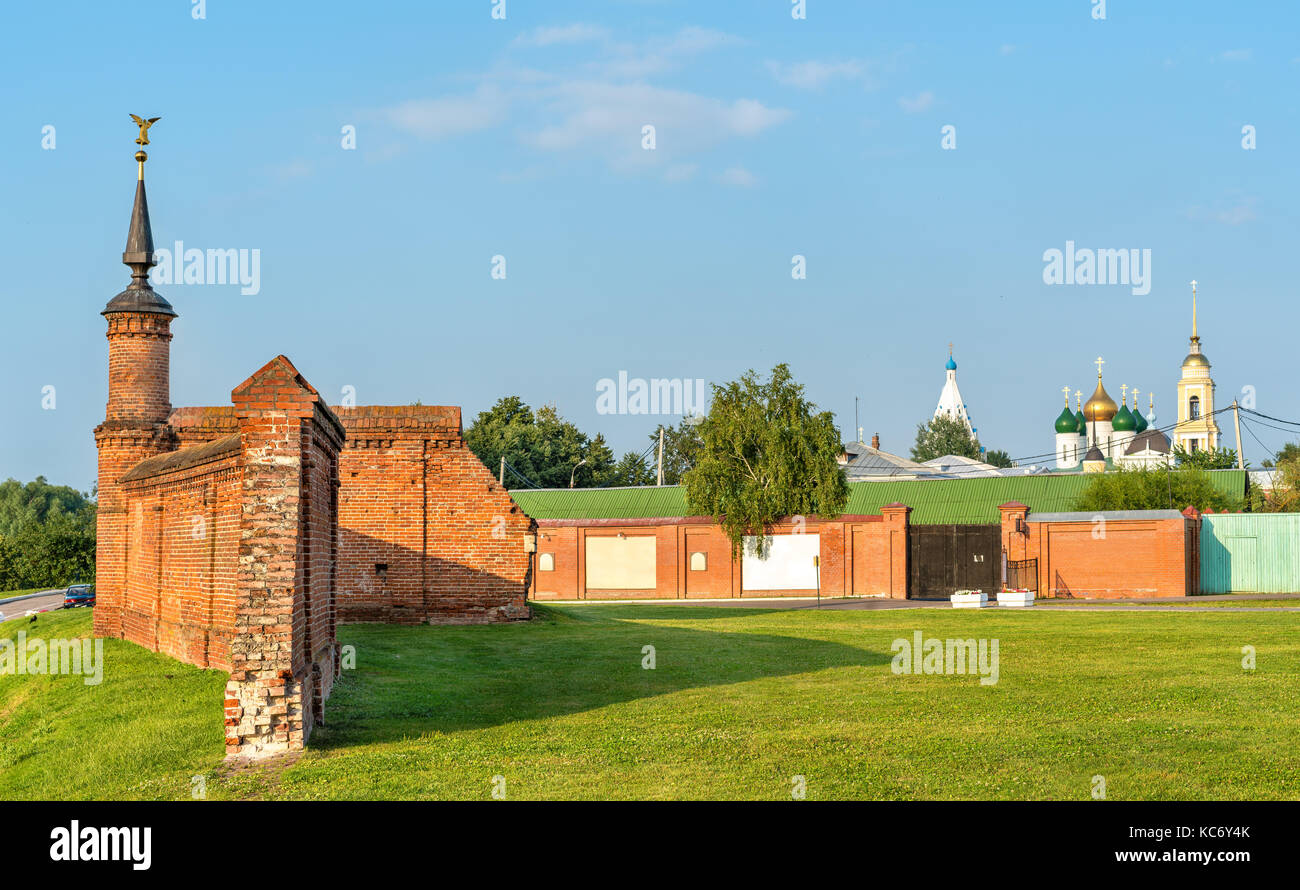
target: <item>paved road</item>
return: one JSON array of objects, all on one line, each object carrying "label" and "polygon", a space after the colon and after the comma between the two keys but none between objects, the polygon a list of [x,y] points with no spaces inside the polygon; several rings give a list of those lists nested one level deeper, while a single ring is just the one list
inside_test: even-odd
[{"label": "paved road", "polygon": [[61,606],[64,599],[64,589],[46,591],[26,599],[20,599],[9,602],[0,602],[0,613],[4,614],[6,620],[19,616],[24,615],[33,610],[37,611],[54,608]]}]

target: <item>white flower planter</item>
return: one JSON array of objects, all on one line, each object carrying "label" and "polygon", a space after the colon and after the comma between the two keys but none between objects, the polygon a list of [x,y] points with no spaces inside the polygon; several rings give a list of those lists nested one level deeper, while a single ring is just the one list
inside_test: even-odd
[{"label": "white flower planter", "polygon": [[950,600],[954,608],[984,608],[989,606],[987,594],[981,591],[958,591],[950,596]]},{"label": "white flower planter", "polygon": [[1027,590],[1006,590],[997,592],[997,601],[1000,607],[1030,607],[1034,605],[1035,601],[1035,593]]}]

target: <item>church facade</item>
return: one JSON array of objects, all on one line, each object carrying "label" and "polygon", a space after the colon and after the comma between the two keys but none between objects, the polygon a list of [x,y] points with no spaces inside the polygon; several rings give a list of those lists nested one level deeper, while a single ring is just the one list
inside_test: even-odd
[{"label": "church facade", "polygon": [[1204,450],[1214,451],[1220,447],[1220,433],[1216,422],[1214,405],[1215,385],[1210,373],[1210,363],[1202,351],[1197,325],[1196,300],[1196,282],[1193,280],[1193,321],[1188,354],[1183,361],[1177,389],[1178,401],[1178,423],[1173,432],[1174,446],[1189,452]]},{"label": "church facade", "polygon": [[1070,387],[1064,387],[1065,406],[1054,422],[1056,468],[1060,470],[1094,472],[1112,468],[1165,466],[1173,462],[1173,449],[1181,447],[1188,452],[1221,448],[1220,432],[1214,418],[1214,382],[1210,374],[1210,363],[1202,353],[1197,327],[1195,282],[1193,282],[1193,318],[1189,352],[1182,364],[1177,389],[1177,422],[1169,428],[1171,435],[1157,427],[1153,392],[1149,394],[1148,411],[1145,417],[1141,412],[1138,389],[1131,388],[1133,406],[1129,408],[1130,386],[1121,386],[1121,402],[1118,406],[1104,388],[1102,368],[1105,362],[1099,356],[1096,388],[1086,404],[1081,402],[1082,391],[1075,391],[1075,410],[1070,409]]},{"label": "church facade", "polygon": [[950,343],[950,354],[945,366],[945,380],[933,418],[937,419],[943,417],[960,421],[965,427],[967,432],[972,438],[976,438],[976,429],[973,427],[969,413],[959,390],[956,378],[957,365],[952,355],[952,346]]}]

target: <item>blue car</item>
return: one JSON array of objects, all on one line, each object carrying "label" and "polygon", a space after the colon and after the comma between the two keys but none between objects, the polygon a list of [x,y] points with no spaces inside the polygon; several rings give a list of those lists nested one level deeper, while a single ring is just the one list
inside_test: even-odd
[{"label": "blue car", "polygon": [[90,607],[95,606],[95,589],[93,585],[73,585],[66,588],[63,608]]}]

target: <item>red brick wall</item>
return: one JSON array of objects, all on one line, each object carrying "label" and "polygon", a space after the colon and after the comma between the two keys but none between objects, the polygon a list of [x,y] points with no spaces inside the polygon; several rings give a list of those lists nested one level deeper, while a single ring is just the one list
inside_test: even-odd
[{"label": "red brick wall", "polygon": [[171,410],[169,400],[169,353],[171,316],[148,313],[117,312],[107,315],[109,348],[109,396],[106,414],[107,419],[164,422]]},{"label": "red brick wall", "polygon": [[335,407],[349,437],[340,458],[339,527],[339,621],[482,623],[528,618],[525,591],[530,559],[523,542],[532,524],[462,440],[460,408],[443,406]]},{"label": "red brick wall", "polygon": [[166,423],[169,412],[169,353],[171,317],[144,313],[112,313],[107,316],[107,334],[109,358],[109,394],[104,422],[94,430],[98,456],[98,491],[96,573],[97,604],[94,614],[94,631],[97,636],[122,636],[126,562],[125,500],[117,480],[139,461],[176,448],[176,438]]},{"label": "red brick wall", "polygon": [[[554,559],[554,571],[535,570],[531,593],[536,600],[602,599],[692,599],[770,596],[816,596],[816,589],[768,591],[742,590],[742,559],[732,557],[730,541],[720,527],[700,518],[635,520],[542,520],[538,522],[538,560],[546,553]],[[819,535],[822,596],[876,596],[905,597],[907,580],[907,507],[884,507],[885,516],[844,517],[834,521],[781,522],[773,526],[773,534],[809,533]],[[585,576],[586,542],[590,537],[622,534],[656,536],[656,581],[653,590],[602,590],[588,587]],[[689,571],[689,559],[692,552],[705,552],[708,563],[706,571]]]},{"label": "red brick wall", "polygon": [[237,419],[232,406],[212,406],[208,407],[183,407],[174,409],[170,415],[168,421],[175,435],[180,447],[202,444],[223,438],[239,431]]},{"label": "red brick wall", "polygon": [[125,484],[126,562],[121,637],[199,667],[230,670],[230,642],[234,621],[239,516],[240,476],[236,453],[210,463]]},{"label": "red brick wall", "polygon": [[[1102,523],[1095,514],[1081,513],[1072,521],[1034,521],[1023,504],[1002,506],[1002,538],[1009,560],[1037,559],[1039,598],[1077,597],[1081,598],[1180,597],[1197,594],[1199,561],[1199,515],[1166,518],[1116,518],[1108,515]],[[1024,520],[1018,531],[1016,519]]]},{"label": "red brick wall", "polygon": [[227,753],[258,756],[303,746],[314,724],[324,721],[323,703],[339,670],[338,646],[333,633],[336,606],[334,587],[335,493],[338,453],[345,436],[341,424],[283,355],[269,363],[231,393],[239,425],[243,469],[234,632],[231,644],[231,672],[226,693]]}]

